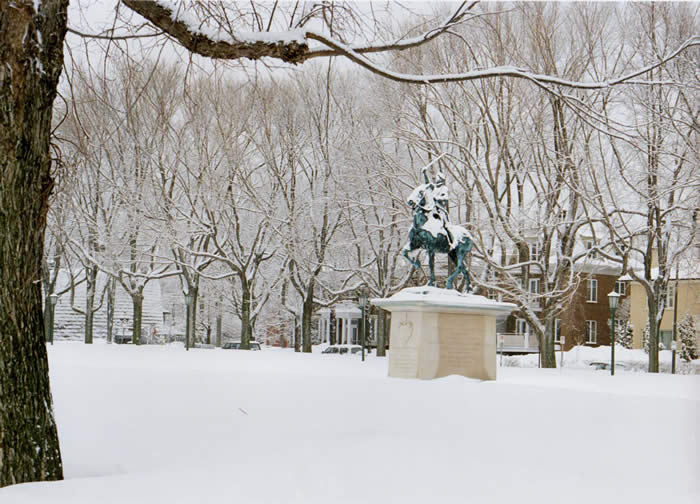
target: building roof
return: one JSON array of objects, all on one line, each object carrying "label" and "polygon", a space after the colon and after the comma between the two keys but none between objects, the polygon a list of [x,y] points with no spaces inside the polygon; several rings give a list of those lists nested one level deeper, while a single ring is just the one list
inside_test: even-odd
[{"label": "building roof", "polygon": [[[679,266],[678,273],[676,275],[676,268],[673,266],[669,275],[669,280],[687,280],[700,279],[700,263],[689,267],[685,267]],[[653,280],[657,278],[659,273],[659,268],[657,267],[651,269],[651,279]],[[626,274],[618,280],[630,281],[634,281],[630,274]],[[639,269],[634,270],[641,273]]]}]

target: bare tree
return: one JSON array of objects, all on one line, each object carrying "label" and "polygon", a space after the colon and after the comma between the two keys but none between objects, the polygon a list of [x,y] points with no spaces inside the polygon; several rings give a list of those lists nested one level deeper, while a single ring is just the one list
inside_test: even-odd
[{"label": "bare tree", "polygon": [[[642,285],[646,294],[649,334],[649,372],[658,372],[658,329],[664,312],[668,287],[674,265],[679,263],[689,249],[697,244],[698,221],[700,214],[697,135],[700,110],[690,95],[698,91],[696,75],[697,59],[685,54],[669,65],[651,70],[648,76],[650,81],[673,81],[673,87],[654,84],[617,90],[604,97],[603,111],[606,129],[600,132],[598,164],[603,170],[590,169],[591,188],[587,196],[596,216],[605,226],[603,236],[609,243],[608,258],[620,262],[632,279]],[[670,4],[639,4],[627,7],[630,21],[627,36],[637,49],[627,59],[629,65],[654,59],[670,52],[673,44],[696,28],[695,7]]]},{"label": "bare tree", "polygon": [[0,3],[0,144],[0,241],[0,384],[0,486],[32,481],[62,479],[63,472],[49,384],[47,355],[44,340],[40,278],[44,248],[44,235],[49,199],[52,188],[50,140],[54,100],[63,62],[63,44],[67,21],[67,1],[49,0],[36,12],[31,2]]}]

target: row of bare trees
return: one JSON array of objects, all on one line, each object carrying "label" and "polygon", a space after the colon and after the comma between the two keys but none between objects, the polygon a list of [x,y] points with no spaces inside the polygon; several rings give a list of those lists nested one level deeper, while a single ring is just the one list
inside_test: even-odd
[{"label": "row of bare trees", "polygon": [[[147,282],[177,275],[184,294],[193,296],[186,324],[193,328],[202,285],[218,285],[224,307],[240,318],[242,346],[247,347],[258,319],[270,298],[300,325],[304,352],[311,350],[312,311],[365,284],[377,285],[372,294],[387,295],[397,288],[406,275],[397,258],[402,243],[399,222],[406,210],[377,188],[375,178],[380,172],[391,185],[396,179],[379,166],[384,146],[377,144],[377,131],[346,73],[334,71],[331,66],[317,65],[310,74],[296,74],[283,83],[261,83],[253,87],[226,77],[221,73],[186,79],[177,64],[138,64],[127,58],[113,62],[113,76],[98,79],[85,68],[75,66],[71,75],[71,100],[57,132],[64,167],[50,216],[47,258],[73,265],[74,283],[87,282],[85,306],[73,308],[85,316],[85,342],[93,342],[93,315],[103,304],[104,291],[119,283],[133,300],[134,342],[140,342],[144,290]],[[362,135],[368,144],[358,160],[356,142]],[[371,267],[379,268],[373,282],[362,282]],[[373,256],[366,252],[365,241],[377,238]],[[111,279],[97,289],[98,270]],[[356,251],[352,262],[343,259],[348,245]]]},{"label": "row of bare trees", "polygon": [[[112,78],[97,78],[87,70],[76,66],[71,81],[73,97],[60,131],[67,178],[53,211],[57,245],[83,263],[87,285],[86,341],[92,341],[90,317],[97,307],[95,281],[98,268],[120,283],[134,300],[134,321],[138,321],[146,282],[167,276],[180,276],[183,292],[195,298],[187,319],[194,319],[201,281],[227,282],[225,302],[241,321],[242,342],[246,346],[270,298],[300,324],[304,351],[310,351],[312,311],[362,287],[373,296],[387,296],[405,284],[410,272],[398,256],[408,227],[405,194],[418,179],[419,167],[441,153],[440,168],[451,175],[452,219],[470,228],[476,244],[472,265],[480,288],[512,299],[540,342],[544,366],[554,366],[553,321],[570,300],[581,279],[579,264],[596,253],[626,270],[647,288],[651,328],[657,327],[663,312],[663,299],[672,265],[697,242],[697,107],[689,97],[695,87],[691,52],[652,72],[649,81],[673,80],[674,85],[633,85],[606,90],[547,93],[523,80],[483,80],[429,87],[400,86],[381,79],[355,80],[352,72],[329,61],[274,82],[262,79],[254,85],[228,77],[224,71],[186,77],[177,65],[114,60]],[[516,7],[508,17],[486,16],[477,21],[477,28],[401,54],[395,65],[409,73],[448,73],[462,64],[519,62],[542,73],[578,81],[645,65],[669,51],[692,34],[688,8],[666,5],[544,5]],[[612,39],[627,42],[614,18],[631,19],[627,33],[647,34],[613,49]],[[580,246],[584,235],[597,245],[593,252]],[[650,370],[658,369],[658,354],[650,356]]]}]

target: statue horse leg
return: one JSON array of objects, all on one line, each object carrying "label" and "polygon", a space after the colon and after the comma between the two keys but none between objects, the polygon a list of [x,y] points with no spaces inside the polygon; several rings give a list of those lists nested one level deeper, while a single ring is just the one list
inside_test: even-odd
[{"label": "statue horse leg", "polygon": [[470,274],[463,261],[467,254],[472,249],[473,245],[472,241],[468,237],[462,246],[460,245],[461,252],[461,256],[459,264],[459,269],[464,276],[466,283],[466,292],[468,293],[472,292],[471,281]]},{"label": "statue horse leg", "polygon": [[414,268],[421,268],[421,264],[417,258],[416,259],[412,258],[409,254],[414,251],[420,249],[411,249],[407,244],[403,249],[403,254],[406,259],[412,264]]},{"label": "statue horse leg", "polygon": [[455,250],[451,251],[449,255],[453,260],[457,267],[454,273],[447,278],[447,288],[452,290],[454,281],[459,274],[462,273],[466,282],[466,292],[471,292],[471,281],[469,272],[464,264],[464,260],[467,254],[471,249],[471,242],[461,242],[456,248]]},{"label": "statue horse leg", "polygon": [[452,249],[448,254],[448,255],[456,265],[457,267],[453,273],[449,276],[448,276],[446,284],[447,289],[453,289],[454,280],[459,274],[462,268],[461,264],[461,260],[464,256],[461,256]]},{"label": "statue horse leg", "polygon": [[462,272],[466,281],[466,292],[468,293],[472,292],[471,281],[469,271],[462,264]]}]

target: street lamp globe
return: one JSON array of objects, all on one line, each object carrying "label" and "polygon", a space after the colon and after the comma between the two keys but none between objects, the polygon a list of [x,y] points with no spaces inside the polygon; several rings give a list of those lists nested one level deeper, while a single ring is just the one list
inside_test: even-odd
[{"label": "street lamp globe", "polygon": [[609,306],[611,310],[612,311],[616,310],[619,304],[620,294],[614,291],[613,291],[608,294]]},{"label": "street lamp globe", "polygon": [[366,307],[368,298],[366,293],[365,292],[361,292],[359,295],[359,301],[360,305],[363,309]]}]

